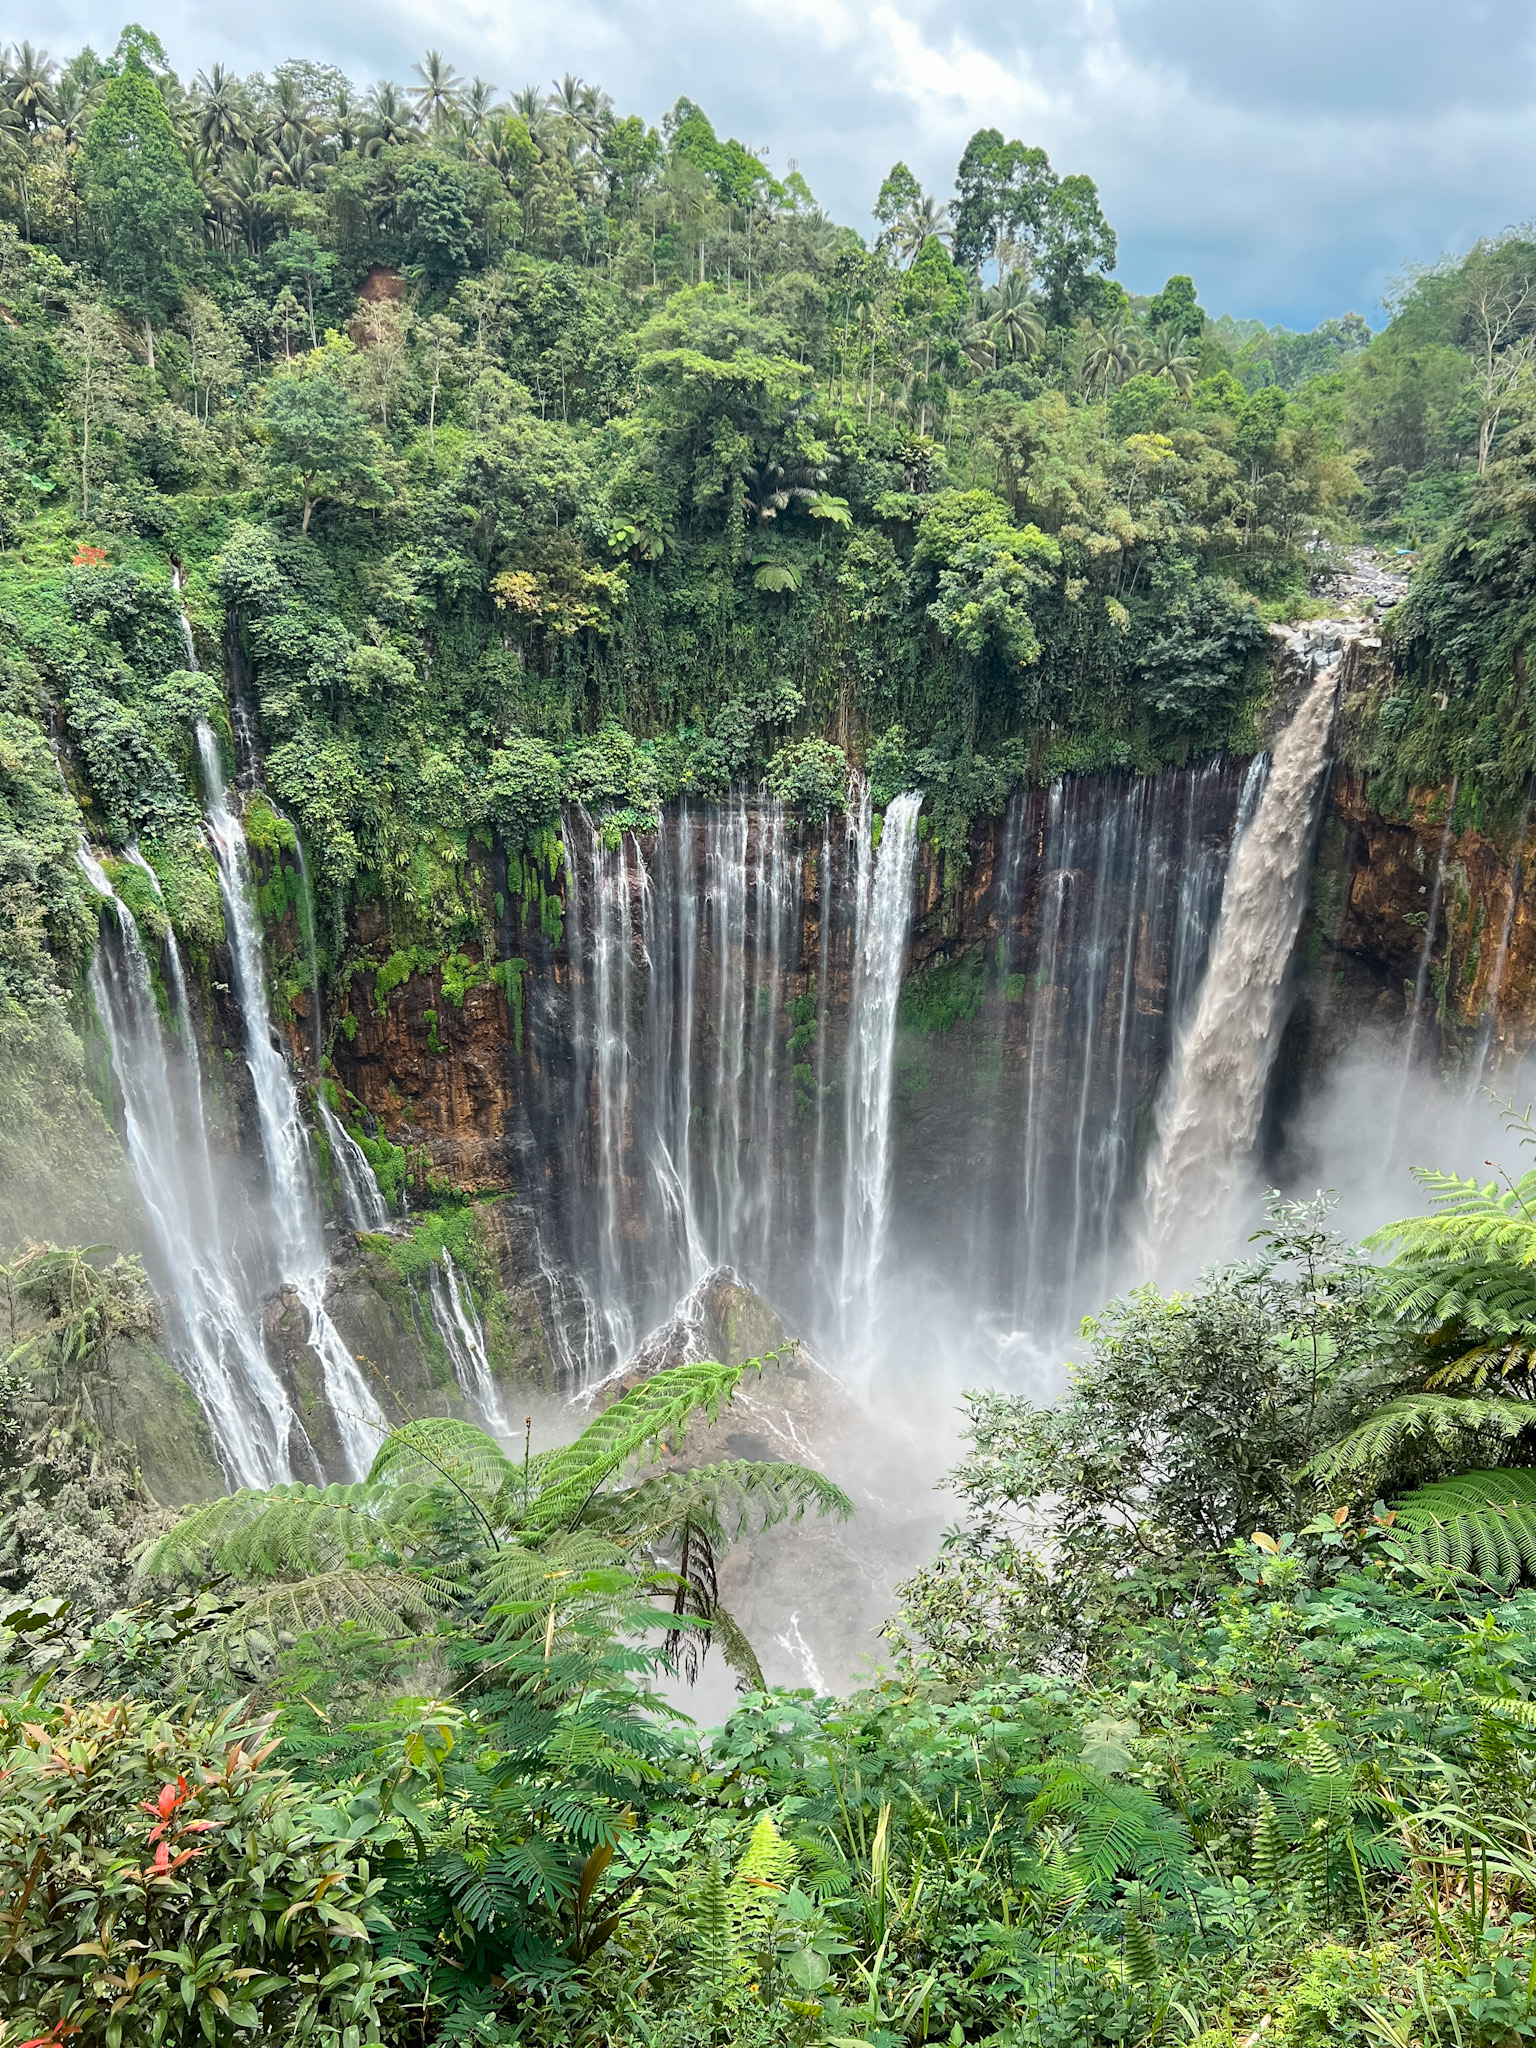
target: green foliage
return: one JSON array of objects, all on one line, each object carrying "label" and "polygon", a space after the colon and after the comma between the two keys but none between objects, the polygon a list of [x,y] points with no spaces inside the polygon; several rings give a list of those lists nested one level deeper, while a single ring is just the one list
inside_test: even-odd
[{"label": "green foliage", "polygon": [[89,126],[81,159],[81,181],[99,248],[102,273],[112,296],[124,310],[149,327],[163,323],[180,303],[198,264],[202,201],[183,158],[165,103],[148,66],[132,51],[118,73],[107,84]]},{"label": "green foliage", "polygon": [[766,786],[787,803],[798,807],[809,821],[820,822],[845,796],[848,780],[848,762],[842,749],[825,740],[809,738],[781,746],[770,762],[764,778]]},{"label": "green foliage", "polygon": [[985,964],[979,956],[973,954],[950,960],[940,960],[909,976],[903,984],[899,1001],[898,1020],[903,1027],[939,1036],[947,1034],[957,1022],[969,1022],[978,1015],[986,994]]},{"label": "green foliage", "polygon": [[307,535],[315,504],[337,497],[365,504],[386,490],[379,465],[380,451],[363,413],[347,389],[335,364],[322,356],[308,359],[274,379],[267,391],[259,422],[276,482],[296,487],[301,497],[301,531]]},{"label": "green foliage", "polygon": [[345,2040],[377,2041],[404,1965],[374,1956],[370,1945],[387,1925],[378,1902],[383,1883],[357,1843],[353,1817],[266,1761],[276,1745],[238,1718],[121,1701],[37,1706],[11,1703],[0,1720],[0,1865],[13,1914],[0,1998],[8,2027],[21,2034],[94,2043],[232,2042],[253,2031],[340,2048]]}]

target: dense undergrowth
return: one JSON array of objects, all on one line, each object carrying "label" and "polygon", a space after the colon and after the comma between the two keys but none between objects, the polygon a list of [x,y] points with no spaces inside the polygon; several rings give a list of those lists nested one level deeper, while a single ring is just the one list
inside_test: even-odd
[{"label": "dense undergrowth", "polygon": [[[951,1477],[960,1519],[888,1624],[885,1665],[846,1698],[769,1690],[718,1594],[718,1561],[734,1539],[781,1520],[850,1510],[831,1480],[788,1464],[678,1462],[690,1417],[716,1417],[755,1366],[663,1371],[596,1417],[572,1446],[509,1455],[469,1425],[432,1419],[395,1430],[360,1485],[274,1487],[157,1519],[101,1424],[118,1340],[148,1315],[136,1271],[32,1247],[4,1269],[12,1322],[3,1398],[0,1852],[9,1932],[0,1970],[4,2039],[104,2043],[283,2038],[358,2043],[871,2044],[1349,2043],[1496,2048],[1536,2037],[1530,1802],[1536,1783],[1535,1299],[1529,1282],[1535,1173],[1490,1182],[1426,1175],[1437,1208],[1358,1249],[1330,1234],[1326,1203],[1273,1205],[1252,1257],[1172,1296],[1146,1287],[1091,1321],[1066,1400],[1048,1409],[992,1392],[969,1396],[969,1453]],[[707,1653],[735,1666],[741,1697],[725,1727],[702,1734],[659,1691]],[[78,1529],[75,1582],[47,1590],[39,1517]],[[446,1222],[392,1248],[401,1274],[473,1239]]]}]

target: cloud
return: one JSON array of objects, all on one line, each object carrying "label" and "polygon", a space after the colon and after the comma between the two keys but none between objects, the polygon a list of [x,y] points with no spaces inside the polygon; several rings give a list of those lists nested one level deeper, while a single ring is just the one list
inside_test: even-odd
[{"label": "cloud", "polygon": [[[956,160],[975,127],[992,125],[1045,146],[1059,170],[1090,172],[1120,237],[1120,275],[1132,289],[1152,290],[1174,269],[1193,273],[1208,307],[1306,325],[1350,307],[1372,314],[1393,273],[1510,224],[1528,206],[1529,142],[1536,105],[1536,31],[1524,0],[1246,0],[1011,0],[589,0],[511,8],[478,0],[281,0],[241,15],[200,0],[166,0],[147,14],[185,75],[218,59],[250,69],[296,54],[340,64],[363,84],[381,75],[402,79],[428,43],[508,90],[571,70],[602,83],[620,107],[655,120],[682,93],[780,169],[793,156],[827,209],[864,230],[880,179],[899,156],[941,197],[951,190]],[[10,31],[66,53],[84,39],[110,48],[121,23],[99,0],[12,0]]]}]

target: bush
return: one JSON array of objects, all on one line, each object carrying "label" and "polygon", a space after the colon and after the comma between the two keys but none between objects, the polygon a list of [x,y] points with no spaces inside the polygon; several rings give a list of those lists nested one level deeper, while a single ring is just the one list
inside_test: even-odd
[{"label": "bush", "polygon": [[0,2007],[9,2035],[67,2037],[86,2048],[273,2039],[350,2048],[380,2040],[380,2016],[403,1964],[374,1958],[371,1937],[388,1926],[374,1902],[379,1889],[350,1813],[326,1804],[266,1761],[273,1746],[232,1714],[210,1721],[192,1709],[170,1716],[137,1701],[40,1706],[10,1700],[0,1712],[0,1888],[10,1905],[6,1961],[0,1969]]},{"label": "bush", "polygon": [[820,823],[831,809],[842,804],[848,781],[848,764],[843,749],[823,739],[809,738],[782,746],[773,757],[765,778],[768,788],[781,799],[802,809],[808,818]]}]

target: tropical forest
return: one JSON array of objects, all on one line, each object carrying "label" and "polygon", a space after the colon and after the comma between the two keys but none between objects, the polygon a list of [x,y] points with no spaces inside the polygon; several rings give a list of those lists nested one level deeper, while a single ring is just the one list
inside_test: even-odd
[{"label": "tropical forest", "polygon": [[981,125],[938,190],[895,160],[850,223],[691,97],[643,114],[617,77],[498,87],[432,48],[394,82],[307,59],[179,70],[151,27],[69,52],[7,39],[0,55],[0,2048],[1509,2048],[1536,2038],[1536,913],[1536,229],[1500,225],[1304,330],[1255,318],[1183,271],[1132,292],[1092,164]]}]

